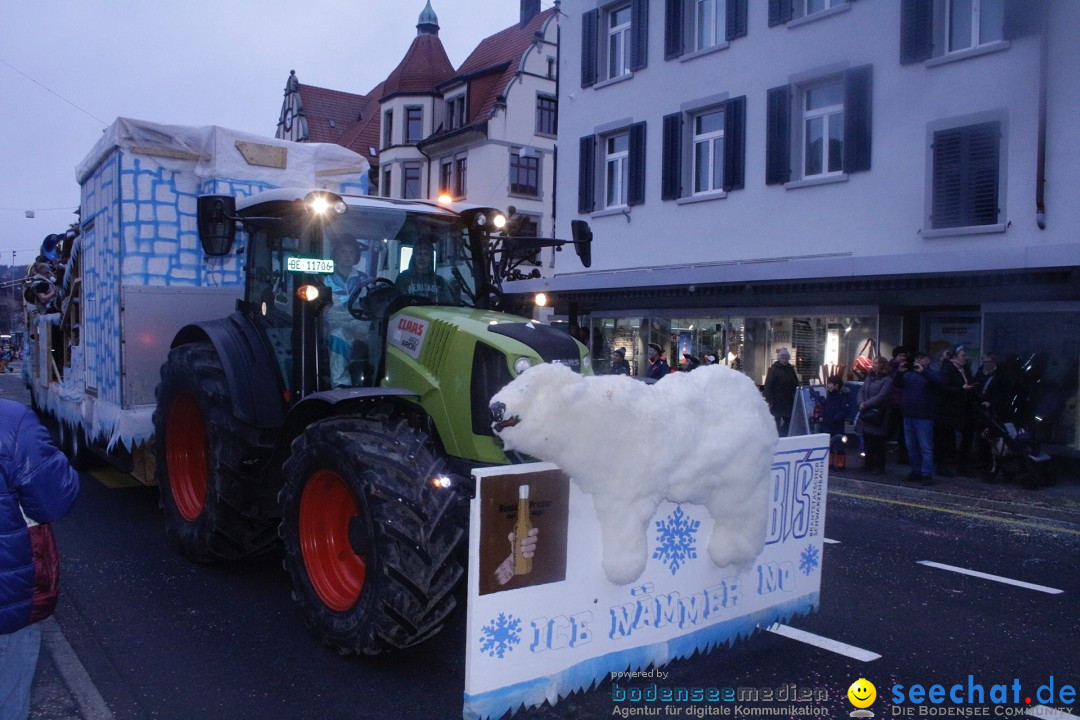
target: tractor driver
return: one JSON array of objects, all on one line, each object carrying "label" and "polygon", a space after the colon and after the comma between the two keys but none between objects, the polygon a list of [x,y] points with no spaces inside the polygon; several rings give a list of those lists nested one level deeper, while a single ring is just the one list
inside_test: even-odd
[{"label": "tractor driver", "polygon": [[331,239],[330,255],[334,262],[334,272],[326,277],[325,284],[332,292],[332,304],[325,312],[327,341],[328,345],[332,387],[348,387],[358,384],[359,380],[354,379],[351,366],[361,368],[367,357],[367,341],[370,324],[356,319],[348,311],[347,305],[350,294],[369,282],[371,278],[361,269],[368,245],[347,236],[339,236]]}]

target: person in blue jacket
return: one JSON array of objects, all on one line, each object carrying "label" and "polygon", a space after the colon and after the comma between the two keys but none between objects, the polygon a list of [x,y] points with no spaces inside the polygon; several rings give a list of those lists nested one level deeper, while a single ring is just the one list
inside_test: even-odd
[{"label": "person in blue jacket", "polygon": [[924,352],[917,352],[912,361],[900,366],[893,383],[901,388],[901,410],[903,417],[905,437],[911,469],[907,479],[911,481],[921,481],[923,485],[930,485],[934,483],[933,433],[941,382],[937,372],[930,368],[930,356]]},{"label": "person in blue jacket", "polygon": [[821,431],[830,435],[830,448],[829,463],[830,469],[844,469],[846,465],[845,436],[846,422],[851,413],[851,393],[844,385],[843,378],[835,374],[827,379],[826,388],[827,392],[823,405]]},{"label": "person in blue jacket", "polygon": [[47,616],[48,611],[35,604],[42,597],[34,592],[42,583],[42,570],[35,562],[30,525],[57,522],[69,512],[79,492],[79,476],[62,453],[53,445],[46,429],[27,407],[9,400],[0,400],[0,560],[0,717],[5,720],[28,718],[30,693],[41,642],[41,630],[35,622]]}]

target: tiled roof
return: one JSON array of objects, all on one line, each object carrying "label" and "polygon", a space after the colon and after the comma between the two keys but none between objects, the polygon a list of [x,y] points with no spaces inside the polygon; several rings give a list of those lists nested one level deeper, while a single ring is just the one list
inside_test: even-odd
[{"label": "tiled roof", "polygon": [[372,95],[360,95],[308,85],[300,84],[299,89],[303,111],[307,121],[309,132],[309,141],[316,142],[338,143],[355,122],[371,113],[378,117],[378,106],[376,101],[372,110],[367,107],[373,103]]},{"label": "tiled roof", "polygon": [[[378,100],[383,94],[384,83],[381,83],[367,95],[367,106],[364,111],[362,119],[351,127],[340,140],[341,144],[366,158],[374,167],[378,165],[378,149],[380,145],[380,109]],[[374,155],[370,152],[373,147],[377,151]]]},{"label": "tiled roof", "polygon": [[452,77],[455,72],[437,35],[422,33],[416,36],[405,56],[383,84],[382,101],[396,94],[434,94],[436,86]]}]

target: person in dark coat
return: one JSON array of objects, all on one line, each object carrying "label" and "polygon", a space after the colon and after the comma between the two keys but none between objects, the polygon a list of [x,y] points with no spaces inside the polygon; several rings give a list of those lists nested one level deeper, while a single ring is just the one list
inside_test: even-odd
[{"label": "person in dark coat", "polygon": [[958,472],[967,470],[968,457],[974,438],[974,385],[966,367],[966,353],[962,345],[946,351],[938,372],[940,379],[940,396],[936,418],[934,439],[935,455],[938,460],[938,472],[944,477],[952,477]]},{"label": "person in dark coat", "polygon": [[42,608],[42,597],[38,592],[43,569],[34,562],[32,542],[41,534],[31,531],[31,526],[58,521],[68,513],[80,490],[78,474],[52,443],[47,430],[27,407],[9,400],[0,400],[0,719],[28,718],[30,693],[41,643],[41,630],[36,621],[46,618],[52,607]]},{"label": "person in dark coat", "polygon": [[821,431],[830,435],[830,446],[829,465],[830,469],[844,469],[846,465],[846,458],[845,437],[846,423],[851,411],[851,394],[849,389],[845,388],[842,378],[838,375],[828,377],[826,384],[826,397],[822,404]]},{"label": "person in dark coat", "polygon": [[874,360],[872,367],[858,393],[859,416],[856,423],[856,431],[862,434],[865,448],[865,458],[864,469],[873,474],[882,474],[885,467],[889,404],[892,391],[893,379],[889,362],[884,356],[880,355]]},{"label": "person in dark coat", "polygon": [[915,352],[913,361],[900,367],[894,381],[902,390],[901,407],[904,419],[905,439],[909,455],[911,471],[907,479],[913,481],[921,481],[923,485],[933,485],[934,458],[933,451],[934,421],[937,411],[939,379],[937,372],[930,368],[930,356],[923,352]]},{"label": "person in dark coat", "polygon": [[768,370],[763,390],[764,397],[768,404],[771,413],[776,421],[780,437],[786,436],[790,425],[792,410],[796,391],[799,384],[799,378],[794,368],[790,363],[790,352],[784,347],[777,354],[777,359]]},{"label": "person in dark coat", "polygon": [[645,377],[650,379],[657,380],[661,379],[670,373],[670,368],[666,360],[663,356],[663,351],[660,345],[655,343],[648,343],[648,367]]},{"label": "person in dark coat", "polygon": [[630,375],[631,371],[629,363],[625,358],[625,348],[615,348],[612,354],[611,366],[608,374],[617,375]]}]

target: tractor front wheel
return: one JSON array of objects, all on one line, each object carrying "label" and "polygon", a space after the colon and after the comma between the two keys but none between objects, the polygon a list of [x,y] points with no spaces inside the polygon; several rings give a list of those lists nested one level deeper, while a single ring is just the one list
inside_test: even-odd
[{"label": "tractor front wheel", "polygon": [[295,599],[302,605],[308,622],[324,643],[345,652],[371,655],[411,646],[437,634],[456,603],[452,591],[464,573],[457,554],[465,532],[454,520],[455,494],[430,482],[442,473],[443,462],[433,451],[427,436],[402,422],[394,424],[377,418],[334,417],[311,424],[293,443],[291,456],[284,465],[285,482],[279,498],[283,514],[280,532],[286,552],[285,565],[293,581]]}]

